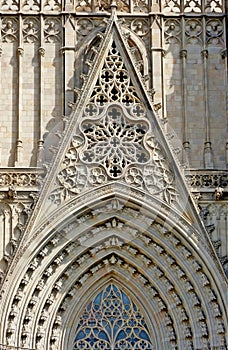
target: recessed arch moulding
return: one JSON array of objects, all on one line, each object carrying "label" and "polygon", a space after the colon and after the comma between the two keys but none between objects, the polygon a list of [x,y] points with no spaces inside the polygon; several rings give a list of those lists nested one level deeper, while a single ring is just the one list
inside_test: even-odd
[{"label": "recessed arch moulding", "polygon": [[215,349],[226,349],[226,311],[224,303],[226,290],[223,273],[213,256],[213,251],[186,219],[171,208],[152,196],[140,193],[122,185],[113,184],[94,191],[86,198],[82,196],[64,205],[57,218],[52,214],[34,234],[32,239],[27,242],[16,257],[8,276],[2,297],[5,306],[1,326],[1,343],[10,347],[14,346],[31,349],[72,349],[76,332],[77,324],[86,306],[95,296],[109,285],[114,284],[124,292],[139,309],[148,328],[153,349],[204,349],[209,345]]}]

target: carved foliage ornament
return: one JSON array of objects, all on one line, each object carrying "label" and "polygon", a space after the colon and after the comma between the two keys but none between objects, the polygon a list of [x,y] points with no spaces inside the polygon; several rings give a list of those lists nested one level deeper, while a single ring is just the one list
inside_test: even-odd
[{"label": "carved foliage ornament", "polygon": [[[80,12],[83,11],[87,12],[106,11],[110,11],[111,9],[111,2],[110,0],[106,1],[102,0],[78,0],[76,3],[76,11]],[[129,12],[129,1],[127,0],[118,0],[116,1],[117,9],[118,11],[123,12]]]},{"label": "carved foliage ornament", "polygon": [[9,173],[3,172],[5,173],[0,173],[0,188],[3,187],[15,186],[22,187],[33,187],[38,186],[39,182],[38,174],[31,172],[23,173],[25,172],[17,172]]},{"label": "carved foliage ornament", "polygon": [[[106,11],[110,12],[111,8],[111,0],[106,1],[102,0],[76,0],[75,3],[75,10],[78,12],[97,12]],[[117,10],[119,12],[130,12],[131,7],[134,12],[149,12],[149,7],[148,0],[116,0]],[[45,0],[43,3],[43,7],[45,11],[60,11],[63,4],[63,0]],[[0,10],[7,11],[19,11],[19,0],[2,0],[2,2],[0,5]],[[24,0],[21,2],[21,6],[24,11],[40,11],[40,1],[36,0]]]}]

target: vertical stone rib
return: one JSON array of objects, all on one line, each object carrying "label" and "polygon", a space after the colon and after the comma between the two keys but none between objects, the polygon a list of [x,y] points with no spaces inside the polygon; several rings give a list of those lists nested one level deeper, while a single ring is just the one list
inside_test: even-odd
[{"label": "vertical stone rib", "polygon": [[151,74],[151,86],[152,100],[154,99],[154,95],[155,91],[154,86],[154,77],[153,60],[153,53],[152,49],[153,45],[153,31],[152,27],[153,21],[153,16],[150,16],[150,23],[149,21],[150,29],[150,58]]},{"label": "vertical stone rib", "polygon": [[18,58],[18,90],[17,111],[17,132],[16,143],[15,162],[15,166],[19,166],[23,165],[23,147],[21,137],[20,126],[21,128],[21,120],[22,104],[22,80],[23,82],[22,73],[22,61],[24,50],[22,46],[22,17],[23,16],[19,15],[19,23],[18,42],[18,46],[17,50]]},{"label": "vertical stone rib", "polygon": [[204,167],[209,169],[213,169],[213,164],[212,151],[210,137],[210,129],[209,118],[208,97],[208,74],[207,70],[208,60],[208,51],[206,47],[206,29],[205,16],[202,20],[203,24],[203,38],[204,42],[203,49],[201,53],[202,54],[203,66],[203,80],[204,100],[204,104],[205,126],[205,132],[204,153]]},{"label": "vertical stone rib", "polygon": [[162,93],[162,111],[163,119],[166,120],[167,114],[166,104],[166,100],[165,77],[165,58],[166,52],[164,48],[164,40],[165,42],[164,33],[164,18],[162,18],[161,21],[162,21],[161,26],[161,49],[162,47],[161,54],[161,75]]},{"label": "vertical stone rib", "polygon": [[65,116],[70,113],[70,109],[68,105],[70,101],[75,103],[74,98],[75,100],[74,94],[75,82],[73,81],[70,85],[71,91],[69,91],[69,83],[72,77],[72,72],[74,72],[75,46],[75,37],[76,35],[75,24],[72,19],[68,20],[65,18],[65,22],[63,27],[62,40],[62,47],[61,51],[62,55],[62,65],[63,73],[62,77],[63,81],[62,80],[63,100],[63,110],[62,114]]},{"label": "vertical stone rib", "polygon": [[64,31],[65,23],[65,16],[61,16],[62,27],[60,41],[60,45],[59,52],[60,58],[61,76],[61,91],[61,108],[60,106],[61,111],[61,115],[64,116],[65,114],[65,106],[64,108],[65,102],[65,61],[64,56],[62,50],[63,45],[64,47],[65,37],[65,29]]},{"label": "vertical stone rib", "polygon": [[[228,37],[226,29],[228,25],[228,17],[227,17],[223,19],[224,34],[223,32],[224,38],[224,50],[222,50],[221,55],[224,60],[224,66],[225,70],[223,71],[227,72],[228,70],[228,56],[227,52],[228,48]],[[228,143],[227,141],[225,145],[226,159],[226,168],[228,168]],[[228,101],[228,79],[225,79],[226,96],[226,100]],[[226,7],[226,11],[228,11],[228,2],[226,2],[227,6]],[[226,108],[225,112],[227,112],[227,108]],[[226,107],[228,106],[228,102],[227,102],[227,106]],[[228,137],[228,133],[227,131],[227,135]],[[228,116],[227,119],[228,121]]]},{"label": "vertical stone rib", "polygon": [[182,16],[182,47],[180,52],[180,56],[182,60],[182,68],[181,66],[182,72],[182,107],[183,105],[182,112],[183,132],[183,141],[182,139],[184,150],[189,153],[190,149],[189,134],[188,129],[187,108],[187,84],[186,69],[187,51],[185,47],[185,20]]},{"label": "vertical stone rib", "polygon": [[[2,58],[1,60],[3,51],[2,46],[2,40],[1,29],[0,31],[0,72],[2,72]],[[2,142],[0,142],[0,163],[2,160]],[[2,20],[0,17],[0,27],[2,27]],[[2,85],[1,87],[2,83],[0,78],[0,92],[2,87]]]},{"label": "vertical stone rib", "polygon": [[39,106],[39,129],[38,142],[37,163],[38,166],[42,164],[43,160],[43,145],[44,143],[42,134],[43,132],[43,62],[45,54],[45,50],[43,46],[44,42],[44,32],[43,30],[44,26],[43,19],[43,15],[41,15],[40,18],[40,46],[38,51],[39,55]]},{"label": "vertical stone rib", "polygon": [[[158,107],[156,109],[157,111],[162,107],[161,118],[164,118],[164,91],[163,86],[164,88],[163,81],[163,57],[164,51],[162,46],[162,31],[160,19],[159,15],[154,15],[151,19],[151,52],[152,82],[152,93],[155,92],[154,88],[156,84],[156,101],[155,105]],[[162,106],[161,105],[162,101]]]}]

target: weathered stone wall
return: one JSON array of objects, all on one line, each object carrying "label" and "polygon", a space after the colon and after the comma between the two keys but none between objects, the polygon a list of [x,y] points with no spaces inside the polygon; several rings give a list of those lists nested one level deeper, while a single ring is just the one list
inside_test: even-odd
[{"label": "weathered stone wall", "polygon": [[[118,11],[120,18],[126,17],[125,13],[133,16],[125,18],[122,26],[132,31],[146,48],[148,70],[147,87],[155,90],[154,101],[156,105],[161,104],[161,108],[158,112],[161,118],[167,118],[169,124],[189,155],[189,168],[207,168],[226,169],[226,142],[227,132],[224,126],[227,122],[226,99],[227,84],[226,73],[227,66],[225,38],[225,4],[219,1],[193,2],[166,1],[149,3],[145,1],[137,1],[128,6],[123,2],[118,3]],[[6,0],[2,2],[0,10],[1,18],[1,56],[0,60],[1,70],[1,90],[0,97],[1,119],[1,166],[36,166],[39,159],[38,151],[42,149],[45,139],[47,158],[50,159],[49,146],[58,144],[58,133],[61,129],[60,121],[62,116],[69,113],[68,101],[74,99],[72,91],[79,76],[79,62],[75,59],[83,42],[97,27],[105,24],[98,23],[102,12],[105,19],[109,17],[109,5],[101,2],[100,6],[86,2],[41,2],[10,2]],[[50,133],[53,129],[55,134],[50,141]],[[88,13],[95,11],[93,18]],[[79,19],[84,15],[87,20]]]},{"label": "weathered stone wall", "polygon": [[[93,292],[107,282],[107,276],[116,277],[126,290],[132,289],[152,318],[153,314],[161,329],[158,349],[227,349],[225,321],[226,317],[224,292],[228,270],[228,194],[226,141],[227,137],[227,74],[225,1],[197,0],[119,0],[115,1],[77,0],[0,0],[0,289],[0,294],[4,301],[2,323],[0,327],[0,349],[65,349],[69,343],[73,345],[79,309],[86,303]],[[127,77],[134,103],[138,98],[153,106],[164,130],[159,130],[159,123],[141,122],[147,129],[157,124],[159,137],[167,138],[171,146],[163,149],[150,144],[150,161],[156,157],[151,173],[141,172],[143,165],[136,167],[138,152],[134,153],[129,165],[129,180],[107,176],[109,164],[107,160],[104,174],[79,159],[78,142],[85,141],[81,154],[87,149],[85,133],[73,130],[77,120],[77,107],[78,95],[95,101],[87,83],[92,81],[98,91],[107,92],[107,85],[102,91],[100,75],[95,82],[87,75],[96,62],[107,39],[111,13],[117,15],[115,39],[122,48],[119,63],[123,64],[122,73],[129,72],[129,66],[139,78],[134,80],[133,74]],[[186,180],[196,205],[192,202],[178,165],[185,169]],[[141,184],[147,175],[152,191]],[[157,192],[153,193],[153,180],[159,178]],[[110,133],[106,135],[105,152],[108,152]],[[172,190],[180,202],[171,201]],[[170,201],[163,196],[167,188]],[[132,127],[134,118],[128,115]],[[144,86],[145,96],[139,87]],[[99,176],[108,180],[100,182]],[[106,74],[113,74],[110,68]],[[132,109],[126,105],[123,110]]]},{"label": "weathered stone wall", "polygon": [[[217,187],[227,188],[226,166],[227,112],[226,100],[227,88],[227,74],[225,2],[219,1],[175,1],[133,1],[129,3],[120,1],[116,5],[123,36],[157,112],[180,160],[187,168],[192,170],[191,190],[199,197],[204,206],[212,202],[216,209],[214,192]],[[27,202],[29,193],[38,184],[36,167],[48,169],[60,141],[66,120],[85,80],[88,69],[93,63],[93,58],[89,57],[83,67],[83,55],[98,31],[104,32],[111,12],[110,4],[106,2],[73,1],[12,1],[4,0],[0,6],[0,26],[1,30],[0,43],[0,115],[1,121],[0,132],[1,187],[3,200],[15,201],[14,197],[8,194],[11,190],[20,191],[26,190],[27,195],[19,193],[20,200]],[[222,225],[218,238],[214,233],[211,238],[215,243],[220,257],[225,259],[227,246],[226,227]],[[1,256],[8,255],[8,244],[14,240],[14,224],[8,226],[2,218],[5,240]],[[223,210],[226,221],[228,212]],[[200,180],[195,180],[199,173]],[[6,211],[2,210],[3,219]],[[221,200],[226,198],[225,192]],[[215,221],[207,216],[207,220]],[[18,172],[18,166],[23,169]],[[204,175],[203,169],[208,170]]]}]

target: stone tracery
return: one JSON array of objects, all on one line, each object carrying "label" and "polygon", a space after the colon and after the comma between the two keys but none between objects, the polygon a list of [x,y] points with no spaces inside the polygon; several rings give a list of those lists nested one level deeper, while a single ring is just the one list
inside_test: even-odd
[{"label": "stone tracery", "polygon": [[145,122],[132,123],[132,121],[127,121],[122,112],[121,108],[114,106],[108,108],[105,117],[102,122],[98,121],[93,122],[87,121],[81,123],[81,128],[85,137],[85,141],[87,145],[86,149],[79,155],[82,161],[88,164],[93,163],[101,164],[111,178],[121,178],[125,169],[130,164],[146,164],[149,160],[149,153],[145,148],[143,144],[144,135],[146,134],[149,128]]},{"label": "stone tracery", "polygon": [[[139,223],[145,230],[153,224],[153,220],[142,215],[130,208],[125,208],[120,202],[105,208],[94,208],[94,215],[89,213],[77,219],[76,230],[82,225],[90,225],[90,220],[95,221],[97,216],[111,211],[115,206],[115,217],[102,223],[83,233],[76,242],[66,242],[66,236],[74,226],[66,228],[50,240],[42,248],[33,258],[26,273],[22,276],[9,313],[7,333],[4,335],[8,345],[43,349],[48,346],[52,349],[57,349],[61,346],[63,325],[69,314],[69,310],[75,303],[75,295],[95,284],[97,276],[101,276],[105,269],[110,276],[128,276],[137,282],[156,310],[162,316],[161,327],[167,331],[167,340],[170,349],[182,348],[190,350],[197,346],[206,348],[213,337],[213,345],[226,350],[222,306],[217,288],[209,271],[193,249],[182,239],[172,232],[166,231],[160,223],[155,226],[165,238],[158,239],[154,230],[153,235],[137,230]],[[112,68],[102,72],[110,75],[100,76],[95,87],[102,100],[96,100],[95,93],[85,109],[80,126],[80,132],[73,137],[57,176],[58,188],[50,195],[57,203],[62,203],[88,189],[105,184],[110,180],[120,179],[132,188],[157,195],[161,191],[161,198],[167,203],[172,203],[176,196],[171,166],[164,159],[162,147],[150,134],[148,138],[138,134],[130,121],[139,122],[146,134],[150,129],[145,108],[142,104],[119,54],[118,64],[123,64],[121,68],[122,78],[116,66],[112,75]],[[122,163],[122,168],[111,172],[105,150],[103,166],[98,152],[94,152],[93,157],[94,164],[84,158],[86,150],[85,144],[89,145],[91,149],[99,147],[99,137],[93,136],[102,133],[102,141],[105,136],[107,114],[102,114],[106,108],[120,107],[116,101],[125,89],[129,89],[120,111],[124,119],[120,121],[123,132],[133,132],[145,155],[145,163],[138,162],[137,152],[133,152],[127,165]],[[56,16],[44,17],[44,44],[50,44],[61,41],[61,23]],[[207,45],[222,45],[222,26],[220,21],[209,18],[206,22]],[[110,230],[132,234],[130,243],[118,235],[93,243],[91,247],[80,252],[74,260],[72,252],[85,245],[90,238],[106,233]],[[38,179],[26,174],[1,177],[1,185],[15,184],[31,189]],[[202,31],[196,18],[192,19],[186,18],[185,23],[185,39],[193,41],[201,37]],[[29,23],[30,17],[24,17],[23,27],[24,41],[30,43],[40,40],[39,21],[34,29]],[[117,146],[123,145],[122,135],[113,132],[111,145],[108,136],[104,149],[124,158],[123,146],[117,153]],[[140,18],[126,24],[141,38],[146,37],[149,30],[149,21]],[[181,32],[178,20],[167,18],[167,41],[174,39],[181,41]],[[2,30],[2,42],[15,42],[19,23],[13,23],[13,30],[9,21],[7,28],[4,18]],[[95,19],[84,22],[79,18],[76,31],[83,37],[89,35],[96,25]],[[198,1],[184,1],[185,11],[199,12],[203,9]],[[44,11],[59,11],[62,5],[60,1],[44,1]],[[134,1],[132,9],[137,12],[148,12],[148,1]],[[221,12],[222,1],[206,1],[208,12]],[[194,183],[201,182],[212,189],[217,180],[216,175],[207,182],[207,175],[199,179],[192,177]],[[119,210],[125,215],[132,213],[130,221],[135,220],[135,227],[127,225],[123,217],[118,217]],[[5,1],[0,4],[14,11],[18,5],[17,1]],[[25,12],[29,5],[33,11],[38,11],[36,1],[22,2]],[[178,0],[165,2],[174,12],[180,10]],[[94,126],[93,135],[86,136],[87,126],[91,120]],[[74,281],[72,267],[82,269],[78,279]],[[118,2],[119,10],[130,11],[125,1]],[[89,6],[82,11],[91,11],[91,1],[77,1],[82,5]],[[193,343],[196,332],[195,327],[200,330],[199,344]],[[38,233],[49,231],[49,222],[45,222]],[[212,310],[203,309],[205,299]],[[187,299],[182,294],[180,285],[186,289]],[[193,279],[188,278],[188,267],[192,271]],[[111,60],[107,64],[113,63],[112,58],[117,56],[113,49]],[[193,240],[193,235],[188,227],[186,231]],[[170,275],[161,267],[166,265]],[[195,241],[198,250],[199,237]],[[70,210],[67,206],[60,210]],[[141,64],[139,71],[144,72]],[[33,340],[31,334],[37,334]],[[137,52],[132,45],[132,52]],[[148,164],[152,157],[154,162]],[[103,3],[102,11],[106,11]],[[178,217],[180,225],[183,221]],[[147,245],[152,252],[147,251]],[[157,285],[152,284],[156,279]],[[63,300],[61,293],[65,295]]]},{"label": "stone tracery", "polygon": [[55,203],[59,203],[93,186],[97,186],[112,180],[119,180],[124,181],[129,185],[147,189],[150,193],[158,195],[162,199],[170,203],[177,200],[174,178],[169,164],[164,155],[160,145],[155,139],[148,120],[146,110],[143,104],[140,100],[118,49],[113,41],[97,81],[88,102],[84,108],[82,118],[77,129],[77,133],[74,137],[63,161],[62,169],[57,176],[58,182],[61,186],[53,191],[50,197]]},{"label": "stone tracery", "polygon": [[89,305],[87,305],[83,314],[80,318],[75,337],[74,349],[89,348],[91,345],[95,348],[109,349],[113,348],[124,349],[130,348],[134,345],[134,349],[152,349],[152,346],[148,330],[144,320],[135,304],[129,299],[127,295],[114,284],[111,284],[106,287],[104,291],[100,292]]}]

